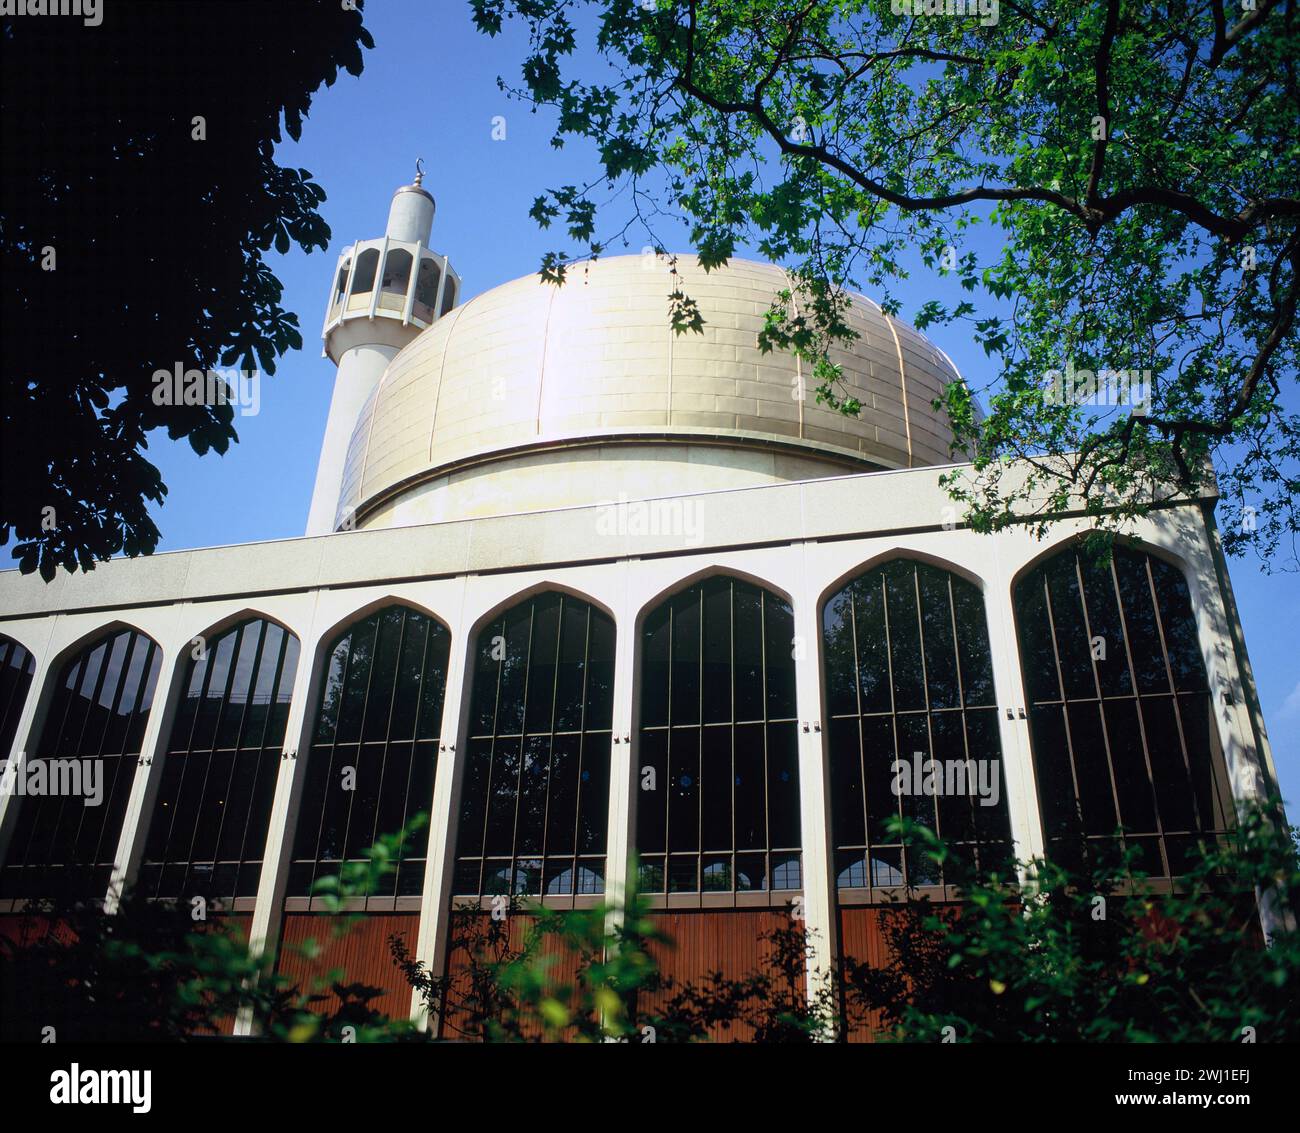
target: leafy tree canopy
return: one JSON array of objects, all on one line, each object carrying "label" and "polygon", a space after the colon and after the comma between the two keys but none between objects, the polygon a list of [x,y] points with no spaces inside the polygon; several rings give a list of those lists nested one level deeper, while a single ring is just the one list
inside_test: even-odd
[{"label": "leafy tree canopy", "polygon": [[5,125],[5,168],[0,199],[0,255],[4,266],[0,483],[0,545],[13,538],[20,567],[51,579],[58,567],[89,569],[110,555],[150,553],[160,536],[146,508],[163,500],[167,488],[146,453],[150,431],[164,428],[171,440],[186,439],[197,453],[224,452],[237,437],[232,404],[210,397],[201,404],[156,404],[154,372],[235,366],[272,374],[279,354],[302,346],[297,317],[281,307],[282,287],[265,260],[267,252],[323,248],[331,233],[317,210],[326,195],[308,170],[278,165],[273,152],[284,133],[297,140],[315,90],[363,67],[362,48],[374,46],[357,5],[311,0],[253,6],[221,0],[120,0],[104,7],[102,23],[91,28],[72,18],[16,18],[4,21],[0,108]]},{"label": "leafy tree canopy", "polygon": [[[1285,405],[1295,379],[1300,278],[1300,131],[1296,79],[1300,21],[1291,0],[1065,4],[859,0],[470,0],[478,28],[491,36],[517,20],[529,37],[520,80],[502,86],[557,115],[553,144],[589,140],[600,158],[593,182],[552,187],[537,197],[532,214],[543,227],[561,226],[571,244],[544,257],[543,275],[562,282],[565,265],[602,250],[598,210],[612,196],[629,203],[650,234],[670,216],[684,221],[703,264],[720,266],[744,244],[789,267],[802,300],[795,314],[788,294],[775,296],[762,346],[794,350],[814,360],[820,400],[857,412],[825,350],[851,335],[842,320],[846,288],[871,287],[891,314],[901,309],[890,289],[914,270],[950,275],[970,297],[928,302],[911,314],[917,326],[962,323],[993,360],[985,417],[965,384],[953,384],[940,403],[979,475],[947,478],[974,529],[987,531],[1060,510],[1082,496],[1089,512],[1112,527],[1160,500],[1194,494],[1214,471],[1226,506],[1225,544],[1294,567],[1300,418]],[[1135,371],[1136,405],[1087,403],[1086,372]],[[701,326],[691,298],[674,291],[669,311],[678,332]],[[1002,474],[1010,457],[1027,461],[1028,480]],[[1149,370],[1150,400],[1139,394]]]}]

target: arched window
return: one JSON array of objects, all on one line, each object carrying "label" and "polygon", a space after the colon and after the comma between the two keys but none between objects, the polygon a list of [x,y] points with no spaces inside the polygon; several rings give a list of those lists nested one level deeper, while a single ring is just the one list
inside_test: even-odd
[{"label": "arched window", "polygon": [[408,288],[413,261],[410,252],[400,247],[389,251],[385,261],[381,287],[383,291],[405,295]]},{"label": "arched window", "polygon": [[432,320],[441,273],[438,262],[431,257],[426,256],[421,259],[417,275],[415,306],[417,315],[425,321]]},{"label": "arched window", "polygon": [[459,817],[454,894],[481,898],[506,893],[566,899],[604,891],[615,630],[611,619],[590,604],[560,592],[544,592],[528,599],[491,621],[478,638],[469,721],[469,738]]},{"label": "arched window", "polygon": [[[341,633],[330,646],[328,668],[320,693],[288,881],[288,896],[308,896],[316,878],[337,872],[342,862],[359,860],[379,835],[395,833],[431,807],[450,645],[449,631],[434,619],[405,605],[392,605],[368,615]],[[427,827],[406,843],[387,891],[371,894],[379,898],[418,896],[422,891],[427,841]]]},{"label": "arched window", "polygon": [[1007,867],[1011,843],[987,626],[982,597],[976,586],[938,567],[900,558],[857,576],[827,602],[822,615],[836,875],[840,891],[941,886],[959,880],[959,868],[944,877],[918,849],[905,850],[887,824],[894,816],[910,818],[937,832],[955,856],[955,866],[983,871]]},{"label": "arched window", "polygon": [[63,666],[35,755],[24,772],[17,823],[0,878],[0,891],[9,897],[93,896],[107,893],[125,810],[140,753],[161,661],[160,650],[150,638],[130,628],[118,630],[90,645]]},{"label": "arched window", "polygon": [[440,316],[445,315],[453,308],[456,302],[458,291],[458,283],[455,278],[449,277],[445,284],[443,300],[441,307]]},{"label": "arched window", "polygon": [[1048,852],[1067,864],[1104,861],[1123,845],[1137,852],[1137,868],[1152,876],[1176,876],[1186,871],[1189,853],[1199,840],[1227,830],[1231,815],[1230,792],[1211,714],[1211,701],[1186,579],[1175,567],[1143,552],[1117,547],[1108,563],[1075,546],[1038,564],[1015,587],[1016,622],[1030,713],[1032,750]]},{"label": "arched window", "polygon": [[138,884],[148,896],[174,899],[196,896],[227,901],[256,894],[299,649],[297,639],[277,624],[261,619],[249,619],[196,646],[188,659],[185,685],[167,746]]},{"label": "arched window", "polygon": [[369,293],[373,289],[378,267],[380,253],[378,249],[371,247],[363,250],[356,259],[355,277],[352,292],[353,297]]},{"label": "arched window", "polygon": [[728,893],[799,889],[802,882],[792,609],[774,593],[728,576],[713,576],[674,595],[646,617],[642,633],[640,764],[637,804],[637,846],[641,862],[639,887],[646,893]]},{"label": "arched window", "polygon": [[4,635],[0,635],[0,759],[8,760],[18,753],[12,750],[19,721],[34,674],[34,660],[31,653],[19,643]]}]

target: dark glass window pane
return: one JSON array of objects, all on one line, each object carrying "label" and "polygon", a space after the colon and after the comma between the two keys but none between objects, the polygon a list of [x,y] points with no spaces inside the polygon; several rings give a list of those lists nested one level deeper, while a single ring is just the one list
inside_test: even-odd
[{"label": "dark glass window pane", "polygon": [[1077,555],[1060,555],[1048,562],[1046,571],[1050,600],[1050,612],[1055,632],[1061,679],[1067,698],[1095,697],[1097,692],[1091,661],[1091,649],[1076,569]]},{"label": "dark glass window pane", "polygon": [[528,735],[523,740],[518,809],[513,851],[517,854],[537,854],[542,852],[548,794],[547,788],[550,770],[551,739],[549,735]]},{"label": "dark glass window pane", "polygon": [[[547,591],[521,602],[484,630],[476,646],[477,666],[468,713],[479,736],[470,745],[462,792],[455,881],[457,894],[482,896],[504,892],[562,897],[603,891],[603,856],[607,841],[609,756],[614,643],[613,622],[599,610],[569,595]],[[593,855],[580,863],[574,855]]]},{"label": "dark glass window pane", "polygon": [[[669,893],[766,888],[765,853],[775,845],[798,845],[798,787],[795,751],[795,673],[792,610],[784,600],[751,584],[725,576],[712,576],[674,595],[646,617],[647,628],[660,625],[666,611],[672,611],[673,639],[672,649],[647,648],[642,660],[642,701],[640,770],[657,775],[666,799],[642,790],[638,800],[637,847],[641,855],[669,852],[664,874]],[[655,700],[663,687],[671,688],[671,730],[660,731]],[[659,884],[657,866],[646,871],[653,884]],[[751,851],[742,870],[736,851]],[[772,813],[775,805],[788,809],[778,817]],[[792,841],[773,844],[776,834]],[[790,722],[765,725],[765,720]]]},{"label": "dark glass window pane", "polygon": [[667,730],[644,730],[640,738],[640,780],[637,785],[637,845],[642,854],[663,853],[666,849],[667,774]]},{"label": "dark glass window pane", "polygon": [[497,740],[493,748],[491,781],[489,787],[487,820],[484,850],[485,854],[509,856],[513,845],[518,792],[521,740],[516,737],[504,737]]},{"label": "dark glass window pane", "polygon": [[[913,713],[897,716],[896,729],[898,749],[898,759],[909,764],[915,769],[918,765],[924,767],[925,761],[932,757],[928,720],[925,715]],[[918,775],[914,770],[910,780],[903,780],[901,785],[905,786],[910,782],[911,789],[901,791],[900,800],[903,816],[933,829],[936,825],[936,797],[922,793],[925,778],[924,773]]]},{"label": "dark glass window pane", "polygon": [[1100,705],[1095,702],[1078,702],[1067,705],[1067,716],[1085,829],[1092,836],[1114,834],[1118,824],[1100,717]]},{"label": "dark glass window pane", "polygon": [[792,719],[796,716],[795,697],[794,639],[793,614],[789,604],[768,592],[764,596],[765,630],[765,650],[768,720]]},{"label": "dark glass window pane", "polygon": [[947,574],[930,566],[917,565],[917,577],[919,589],[927,689],[930,708],[952,708],[961,706],[952,612]]},{"label": "dark glass window pane", "polygon": [[990,706],[996,704],[987,621],[985,616],[983,596],[975,586],[955,576],[950,576],[949,580],[953,601],[960,669],[966,706]]},{"label": "dark glass window pane", "polygon": [[[905,861],[890,823],[901,815],[939,832],[955,861],[974,863],[985,846],[990,860],[1004,856],[1009,838],[1009,818],[1002,770],[990,648],[982,594],[977,587],[933,565],[901,559],[880,565],[849,582],[840,593],[854,597],[852,650],[833,640],[843,632],[832,619],[823,620],[828,689],[839,679],[834,670],[852,664],[858,673],[860,715],[830,722],[833,830],[839,888],[902,886],[906,869],[913,884],[937,884],[949,880],[914,854]],[[839,594],[828,602],[827,611],[838,608]]]},{"label": "dark glass window pane", "polygon": [[34,658],[24,647],[12,639],[0,635],[0,759],[8,759],[12,755],[18,725],[35,670]]},{"label": "dark glass window pane", "polygon": [[[949,768],[960,767],[963,778],[967,776],[977,779],[979,765],[972,761],[968,766],[966,759],[963,721],[960,714],[948,712],[931,715],[930,722],[933,744],[934,758],[946,773]],[[974,810],[979,801],[975,796],[975,784],[963,781],[964,790],[938,796],[939,835],[950,848],[956,848],[956,844],[974,840]]]},{"label": "dark glass window pane", "polygon": [[[766,811],[764,726],[759,724],[743,724],[734,728],[735,756],[735,846],[739,849],[767,849]],[[672,849],[687,848],[674,843]]]},{"label": "dark glass window pane", "polygon": [[671,720],[674,725],[699,723],[699,691],[700,610],[702,595],[700,588],[693,588],[672,601],[673,619],[673,634],[671,660]]},{"label": "dark glass window pane", "polygon": [[359,740],[369,687],[369,680],[379,619],[377,615],[366,619],[357,625],[349,636],[349,656],[339,715],[336,743],[354,743]]},{"label": "dark glass window pane", "polygon": [[[974,810],[979,857],[987,868],[1005,868],[1009,865],[1012,853],[1005,761],[1001,757],[999,732],[996,709],[968,712],[966,721],[968,748],[972,759],[980,761],[980,769],[987,768],[987,774],[981,781],[981,789],[996,777],[997,804],[991,803],[991,794],[980,794],[975,801]],[[993,853],[985,853],[987,846]]]},{"label": "dark glass window pane", "polygon": [[461,796],[460,816],[458,822],[458,857],[479,856],[483,853],[484,826],[487,810],[487,791],[492,758],[492,741],[488,739],[474,739],[469,744]]},{"label": "dark glass window pane", "polygon": [[1105,702],[1104,714],[1119,801],[1122,824],[1127,831],[1143,832],[1155,829],[1155,813],[1151,786],[1135,700],[1124,699]]},{"label": "dark glass window pane", "polygon": [[1125,696],[1131,694],[1133,690],[1123,626],[1112,578],[1109,571],[1097,570],[1083,570],[1083,588],[1088,614],[1091,654],[1103,696]]},{"label": "dark glass window pane", "polygon": [[[1065,673],[1066,711],[1075,774],[1071,781],[1056,709],[1032,712],[1031,740],[1041,808],[1051,852],[1066,865],[1080,867],[1118,860],[1120,844],[1109,837],[1122,822],[1127,846],[1140,852],[1139,868],[1157,874],[1185,869],[1188,840],[1170,835],[1224,831],[1231,819],[1222,755],[1217,746],[1204,693],[1193,710],[1189,697],[1171,695],[1171,688],[1204,687],[1204,667],[1187,583],[1179,569],[1139,551],[1119,546],[1109,562],[1069,548],[1035,569],[1017,587],[1015,602],[1025,675],[1032,694],[1043,658],[1053,645],[1052,630],[1035,595],[1046,575],[1057,592],[1070,593],[1069,575],[1081,575],[1091,637],[1104,643],[1105,658],[1089,644],[1086,655],[1063,639],[1063,618],[1057,617],[1055,642]],[[1077,839],[1066,839],[1076,807],[1091,838],[1085,850]]]},{"label": "dark glass window pane", "polygon": [[[399,603],[376,610],[341,632],[331,647],[329,669],[319,695],[313,733],[318,738],[308,763],[289,877],[288,895],[303,896],[341,860],[361,860],[378,837],[396,834],[419,813],[427,813],[431,804],[441,718],[450,641],[447,629],[424,613]],[[428,835],[426,828],[401,847],[399,869],[385,878],[373,896],[416,895],[422,890],[423,862]],[[282,666],[272,721],[287,719],[289,681]],[[291,640],[285,658],[296,657],[297,643]]]},{"label": "dark glass window pane", "polygon": [[1183,753],[1181,739],[1172,697],[1143,699],[1142,712],[1161,822],[1166,831],[1190,831],[1198,828],[1194,812],[1194,801]]},{"label": "dark glass window pane", "polygon": [[1202,691],[1207,689],[1207,680],[1196,621],[1186,580],[1179,570],[1167,563],[1152,557],[1150,564],[1159,604],[1160,615],[1166,641],[1166,650],[1170,667],[1173,672],[1175,688],[1181,691]]},{"label": "dark glass window pane", "polygon": [[825,657],[827,710],[831,716],[853,714],[859,711],[854,677],[856,669],[854,653],[851,592],[845,590],[832,597],[825,606],[822,619]]},{"label": "dark glass window pane", "polygon": [[378,619],[370,676],[370,687],[367,692],[361,737],[364,742],[384,741],[387,737],[393,701],[397,663],[406,621],[406,610],[401,607],[390,607],[382,612]]},{"label": "dark glass window pane", "polygon": [[865,784],[868,822],[868,841],[874,843],[895,841],[895,836],[886,833],[886,822],[901,813],[899,799],[893,788],[895,776],[893,764],[897,757],[895,745],[893,718],[886,716],[863,717],[862,725],[863,760],[866,778]]},{"label": "dark glass window pane", "polygon": [[[403,638],[397,662],[389,736],[391,741],[402,741],[414,738],[430,624],[430,620],[411,612],[406,618]],[[434,681],[429,684],[430,688],[436,688],[440,682]]]},{"label": "dark glass window pane", "polygon": [[578,841],[578,853],[590,855],[601,855],[598,859],[594,857],[586,863],[588,869],[598,868],[603,891],[604,861],[607,839],[609,796],[609,737],[598,735],[584,739],[583,766],[580,785],[580,807]]},{"label": "dark glass window pane", "polygon": [[704,620],[702,642],[703,663],[701,676],[704,723],[729,722],[733,717],[732,694],[732,649],[731,588],[725,580],[711,579],[703,589],[703,612]]},{"label": "dark glass window pane", "polygon": [[697,851],[699,847],[699,821],[700,731],[693,728],[673,728],[670,734],[669,749],[669,851]]},{"label": "dark glass window pane", "polygon": [[852,846],[865,846],[865,817],[859,730],[859,721],[855,718],[831,719],[829,727],[832,827],[837,845]]},{"label": "dark glass window pane", "polygon": [[[71,793],[20,796],[12,836],[0,875],[0,897],[96,897],[106,890],[118,844],[158,670],[160,653],[149,638],[125,628],[88,646],[65,663],[53,682],[55,690],[43,729],[34,746],[37,760],[55,755],[68,759],[98,761],[88,780],[70,782]],[[31,657],[1,637],[7,681],[21,681]],[[94,774],[101,775],[102,800],[98,806],[84,805],[94,788]],[[11,702],[16,699],[16,689],[9,688]]]},{"label": "dark glass window pane", "polygon": [[734,613],[734,661],[735,721],[762,721],[764,714],[764,672],[763,667],[764,633],[761,592],[755,587],[740,585],[733,589]]},{"label": "dark glass window pane", "polygon": [[1210,697],[1206,692],[1178,696],[1178,711],[1187,747],[1193,786],[1200,822],[1200,829],[1223,830],[1227,828],[1232,810],[1231,795],[1213,721]]},{"label": "dark glass window pane", "polygon": [[1147,558],[1116,548],[1114,555],[1114,565],[1129,633],[1130,650],[1140,692],[1144,694],[1171,691],[1147,572]]},{"label": "dark glass window pane", "polygon": [[774,848],[796,848],[800,846],[800,812],[796,724],[792,722],[768,724],[768,833],[770,846]]},{"label": "dark glass window pane", "polygon": [[382,747],[374,745],[376,755],[382,757],[382,772],[377,785],[374,828],[376,834],[390,834],[401,830],[408,818],[407,807],[411,806],[410,817],[427,806],[415,800],[410,800],[409,793],[412,752],[412,745],[405,742],[394,742]]},{"label": "dark glass window pane", "polygon": [[642,645],[642,671],[641,708],[644,727],[664,726],[668,721],[669,650],[671,607],[665,604],[646,617]]},{"label": "dark glass window pane", "polygon": [[732,737],[730,727],[713,726],[702,730],[701,787],[702,840],[704,849],[724,849],[729,851],[733,845],[731,823],[733,784],[732,753],[731,749]]},{"label": "dark glass window pane", "polygon": [[534,607],[531,602],[510,612],[504,620],[504,660],[501,664],[500,680],[494,727],[497,735],[519,734],[522,727],[525,705],[527,665],[530,650]]},{"label": "dark glass window pane", "polygon": [[886,586],[886,606],[889,640],[889,655],[893,679],[894,711],[923,709],[926,705],[926,693],[923,676],[914,564],[906,561],[897,561],[887,565],[882,571]]},{"label": "dark glass window pane", "polygon": [[[575,837],[580,781],[582,737],[576,735],[556,735],[552,741],[550,774],[547,786],[547,806],[545,848],[548,854],[572,855],[575,851]],[[592,770],[589,766],[586,770],[588,779]],[[592,763],[600,762],[593,758]]]},{"label": "dark glass window pane", "polygon": [[534,616],[528,679],[525,732],[534,733],[550,732],[554,726],[554,716],[560,619],[560,595],[553,593],[539,595],[534,604]]},{"label": "dark glass window pane", "polygon": [[586,668],[588,609],[584,604],[567,601],[564,608],[556,686],[555,731],[576,731],[581,729],[583,722],[583,705]]},{"label": "dark glass window pane", "polygon": [[884,592],[884,575],[880,572],[874,571],[848,587],[854,598],[855,632],[862,713],[890,712],[892,708],[892,696],[889,669],[889,641],[886,631]]}]

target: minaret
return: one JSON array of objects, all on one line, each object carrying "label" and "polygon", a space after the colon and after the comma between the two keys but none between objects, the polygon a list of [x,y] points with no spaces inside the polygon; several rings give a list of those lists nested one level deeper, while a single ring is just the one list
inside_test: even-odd
[{"label": "minaret", "polygon": [[323,329],[324,354],[336,363],[337,371],[306,530],[307,536],[325,534],[350,525],[350,517],[338,514],[347,452],[360,413],[394,355],[456,305],[462,281],[445,258],[427,248],[436,206],[433,197],[422,186],[423,172],[417,159],[414,183],[398,188],[392,200],[386,231],[383,238],[357,242],[340,253]]}]

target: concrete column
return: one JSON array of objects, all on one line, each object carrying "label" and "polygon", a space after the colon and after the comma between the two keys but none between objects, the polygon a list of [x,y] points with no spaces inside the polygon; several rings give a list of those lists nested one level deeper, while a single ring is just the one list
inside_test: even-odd
[{"label": "concrete column", "polygon": [[[472,677],[474,640],[465,618],[465,590],[468,580],[463,578],[459,607],[451,624],[451,643],[439,746],[439,758],[430,813],[426,864],[415,956],[433,975],[440,975],[446,965],[448,945],[457,824],[456,819],[465,759],[464,750],[468,733],[469,681]],[[437,1030],[439,1020],[429,1015],[418,993],[412,990],[411,1018],[418,1026]]]},{"label": "concrete column", "polygon": [[[313,707],[327,668],[327,658],[319,658],[318,593],[314,601],[305,639],[300,642],[298,666],[294,679],[280,762],[278,770],[249,938],[250,954],[274,961],[282,918],[288,868],[306,764],[310,751]],[[244,1007],[236,1016],[235,1035],[253,1034],[252,1012]]]},{"label": "concrete column", "polygon": [[[186,641],[178,648],[167,649],[159,642],[162,658],[146,727],[114,858],[113,870],[104,905],[105,912],[111,914],[117,911],[124,887],[135,880],[143,853],[162,773],[166,750],[177,708],[177,687],[183,685],[191,643]],[[180,603],[172,608],[173,623],[178,622],[188,603]]]},{"label": "concrete column", "polygon": [[802,860],[803,916],[810,947],[808,955],[807,992],[810,1004],[827,986],[833,986],[839,949],[833,842],[830,826],[830,789],[829,756],[823,724],[823,705],[821,693],[821,635],[817,604],[819,596],[816,577],[809,568],[806,543],[802,581],[794,602],[796,691],[798,719],[800,814],[802,838]]},{"label": "concrete column", "polygon": [[[1032,757],[1026,697],[1019,655],[1010,577],[996,556],[987,576],[984,598],[993,672],[1008,810],[1016,860],[1022,863],[1043,855],[1045,846]],[[1027,880],[1022,869],[1020,882]]]},{"label": "concrete column", "polygon": [[[51,683],[57,676],[51,649],[55,626],[58,620],[57,616],[49,619],[43,647],[33,648],[34,672],[15,732],[12,751],[0,753],[6,760],[3,780],[5,784],[14,783],[22,772],[28,754],[36,749],[54,691]],[[4,862],[16,823],[22,798],[7,788],[0,790],[0,865]]]},{"label": "concrete column", "polygon": [[[606,866],[605,899],[609,907],[606,930],[611,935],[622,924],[627,898],[635,886],[631,860],[635,845],[636,804],[639,781],[637,770],[639,746],[636,734],[636,650],[638,635],[635,621],[637,612],[630,599],[629,588],[625,586],[616,626],[611,753],[610,757],[608,831]],[[630,566],[623,563],[624,579]]]},{"label": "concrete column", "polygon": [[1258,744],[1246,693],[1249,679],[1239,661],[1215,557],[1205,526],[1194,533],[1185,531],[1179,545],[1184,549],[1189,573],[1188,584],[1199,633],[1215,719],[1234,800],[1237,804],[1263,803],[1276,776],[1266,742]]}]

